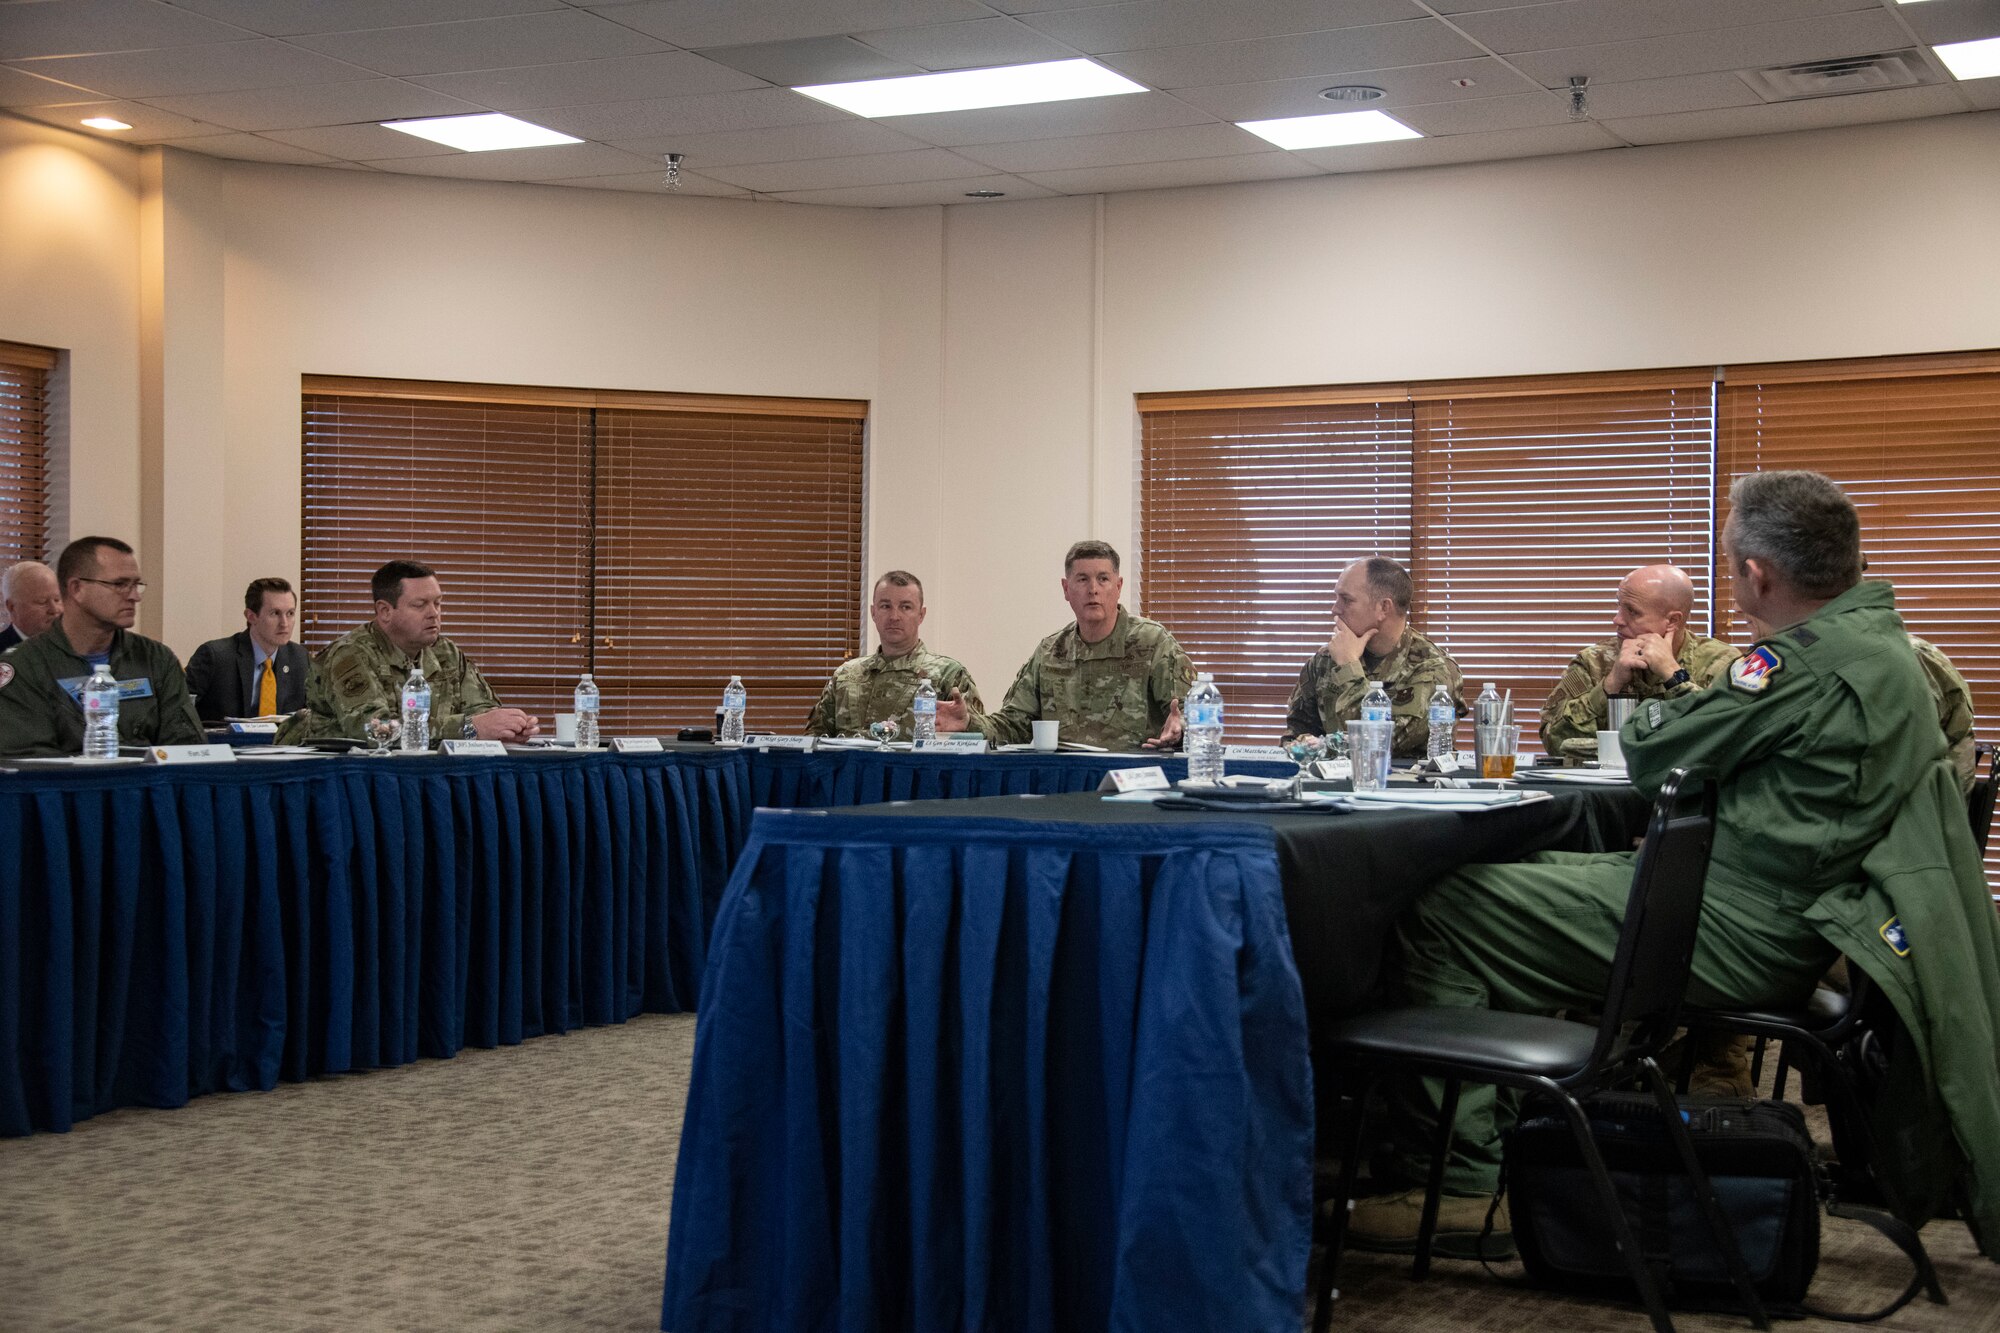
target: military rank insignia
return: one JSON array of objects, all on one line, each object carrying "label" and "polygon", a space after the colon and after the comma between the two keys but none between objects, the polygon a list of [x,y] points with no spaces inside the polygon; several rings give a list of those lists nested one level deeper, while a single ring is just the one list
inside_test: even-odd
[{"label": "military rank insignia", "polygon": [[1730,668],[1729,678],[1731,686],[1750,693],[1761,693],[1767,688],[1771,678],[1782,668],[1782,659],[1772,648],[1761,644],[1749,654],[1737,660]]},{"label": "military rank insignia", "polygon": [[1910,944],[1898,916],[1890,919],[1881,926],[1878,933],[1892,951],[1899,957],[1908,957],[1910,950]]}]

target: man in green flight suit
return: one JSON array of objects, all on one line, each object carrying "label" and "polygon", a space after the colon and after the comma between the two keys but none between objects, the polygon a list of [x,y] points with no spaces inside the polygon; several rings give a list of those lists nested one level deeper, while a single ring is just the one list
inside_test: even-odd
[{"label": "man in green flight suit", "polygon": [[1392,754],[1397,758],[1424,758],[1429,737],[1428,704],[1437,685],[1445,685],[1461,718],[1466,714],[1460,669],[1450,656],[1408,623],[1415,585],[1401,565],[1382,556],[1353,561],[1343,572],[1336,587],[1336,625],[1329,642],[1305,663],[1289,701],[1284,737],[1329,734],[1358,717],[1370,681],[1381,681],[1391,702],[1393,731]]},{"label": "man in green flight suit", "polygon": [[[1813,472],[1761,472],[1736,481],[1721,550],[1758,643],[1714,689],[1644,702],[1620,734],[1633,784],[1651,794],[1675,767],[1700,766],[1719,778],[1718,824],[1687,996],[1694,1006],[1739,1008],[1798,1005],[1842,949],[1894,993],[1914,994],[1909,981],[1877,971],[1892,954],[1861,951],[1879,924],[1895,925],[1875,889],[1880,874],[1907,873],[1928,898],[1985,898],[1961,805],[1938,814],[1934,788],[1953,789],[1933,702],[1886,583],[1860,581],[1859,518],[1835,484]],[[1402,987],[1410,1002],[1537,1012],[1592,1007],[1606,986],[1636,854],[1541,853],[1520,864],[1468,867],[1432,887],[1398,923]],[[1994,1057],[1994,1013],[2000,1009],[2000,931],[1989,905],[1977,907],[1959,928],[1913,942],[1930,967],[1955,959],[1951,997],[1927,996],[1933,1008],[1954,1007],[1960,1035],[1918,1032],[1968,1154],[2000,1155],[2000,1110]],[[1506,1109],[1490,1087],[1467,1086],[1460,1106],[1439,1226],[1439,1253],[1472,1254],[1497,1177]],[[1422,1188],[1360,1201],[1351,1220],[1356,1245],[1406,1253],[1414,1242]],[[1439,1089],[1412,1079],[1390,1123],[1397,1147],[1394,1169],[1410,1181],[1423,1179]],[[1903,853],[1892,872],[1875,863],[1889,845],[1927,848],[1915,867]],[[1964,885],[1934,873],[1948,848]],[[1975,1204],[1986,1217],[2000,1211],[2000,1187]]]},{"label": "man in green flight suit", "polygon": [[921,580],[904,570],[891,570],[874,585],[870,614],[878,636],[878,652],[844,662],[834,673],[808,717],[806,732],[821,736],[864,736],[872,723],[883,720],[896,721],[901,739],[913,735],[912,701],[921,678],[928,677],[941,703],[963,703],[973,718],[984,713],[976,686],[965,667],[956,660],[927,650],[918,633],[927,613]]},{"label": "man in green flight suit", "polygon": [[71,541],[58,558],[56,575],[63,594],[63,613],[53,625],[0,657],[0,755],[30,757],[80,754],[84,735],[81,687],[99,663],[106,663],[119,684],[119,741],[131,745],[200,744],[204,738],[179,661],[167,646],[131,631],[146,590],[132,546],[112,537],[90,536]]},{"label": "man in green flight suit", "polygon": [[1173,747],[1182,735],[1180,700],[1194,680],[1193,664],[1164,625],[1127,612],[1119,602],[1123,584],[1117,550],[1098,540],[1073,544],[1066,556],[1062,590],[1075,622],[1044,639],[1018,673],[999,711],[979,719],[970,718],[965,703],[939,704],[939,732],[978,728],[994,743],[1018,743],[1030,740],[1033,720],[1059,720],[1061,739],[1116,750]]},{"label": "man in green flight suit", "polygon": [[1676,697],[1710,687],[1742,654],[1718,639],[1693,633],[1686,624],[1693,607],[1694,585],[1685,573],[1673,565],[1659,564],[1636,569],[1620,583],[1613,621],[1616,638],[1585,647],[1572,660],[1541,710],[1541,738],[1546,754],[1576,758],[1596,757],[1597,732],[1608,729],[1608,696],[1616,695],[1639,699]]},{"label": "man in green flight suit", "polygon": [[371,583],[376,618],[333,641],[314,658],[307,685],[307,708],[280,727],[280,744],[322,737],[365,739],[364,724],[373,717],[399,718],[401,690],[413,665],[419,667],[432,692],[429,744],[442,739],[526,740],[539,732],[538,718],[517,709],[502,707],[478,671],[453,642],[441,634],[443,595],[434,569],[414,561],[390,561],[374,573]]}]

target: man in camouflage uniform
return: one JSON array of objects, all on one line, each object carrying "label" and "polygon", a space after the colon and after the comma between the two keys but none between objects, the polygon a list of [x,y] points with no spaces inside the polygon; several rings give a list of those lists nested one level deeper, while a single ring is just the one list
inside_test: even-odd
[{"label": "man in camouflage uniform", "polygon": [[1460,669],[1450,657],[1408,623],[1414,588],[1409,574],[1394,561],[1379,557],[1354,561],[1343,572],[1336,587],[1336,626],[1328,645],[1315,653],[1302,669],[1288,705],[1285,737],[1330,734],[1358,717],[1370,681],[1381,681],[1392,703],[1393,753],[1396,758],[1422,758],[1426,755],[1429,734],[1428,705],[1435,688],[1442,682],[1449,692],[1460,717],[1465,716]]},{"label": "man in camouflage uniform", "polygon": [[82,537],[69,544],[59,557],[56,576],[63,595],[62,615],[48,628],[0,656],[0,756],[41,756],[80,755],[85,731],[80,690],[98,662],[106,663],[119,686],[118,732],[121,743],[131,745],[200,744],[204,738],[180,664],[167,646],[131,631],[145,588],[132,547],[112,537]]},{"label": "man in camouflage uniform", "polygon": [[1724,675],[1741,654],[1725,642],[1690,632],[1685,626],[1693,604],[1693,587],[1686,574],[1672,565],[1660,564],[1636,569],[1620,583],[1614,618],[1615,638],[1586,647],[1574,657],[1541,709],[1541,738],[1546,753],[1576,759],[1595,757],[1597,731],[1608,730],[1608,697],[1676,698],[1705,689]]},{"label": "man in camouflage uniform", "polygon": [[413,561],[392,561],[374,573],[375,619],[337,638],[315,658],[308,678],[306,710],[285,722],[277,739],[286,744],[321,737],[365,739],[364,724],[374,717],[400,718],[401,690],[413,664],[421,669],[432,694],[429,743],[444,739],[526,740],[538,732],[538,719],[520,710],[502,707],[479,673],[455,644],[441,635],[442,593],[433,569]]},{"label": "man in camouflage uniform", "polygon": [[865,735],[873,721],[894,720],[903,739],[913,735],[912,701],[921,678],[928,677],[941,703],[962,702],[974,718],[985,712],[975,684],[964,666],[954,659],[927,650],[918,633],[927,613],[920,579],[904,570],[891,570],[875,583],[870,613],[877,632],[878,652],[844,662],[834,673],[808,717],[806,732],[822,736]]},{"label": "man in camouflage uniform", "polygon": [[1949,748],[1949,754],[1962,792],[1968,794],[1977,777],[1975,746],[1973,737],[1974,709],[1968,684],[1946,655],[1934,645],[1914,634],[1909,634],[1910,642],[1924,671],[1932,694],[1937,704],[1938,718]]},{"label": "man in camouflage uniform", "polygon": [[975,727],[996,743],[1020,743],[1031,739],[1033,720],[1059,720],[1061,738],[1114,750],[1173,747],[1181,736],[1180,699],[1195,679],[1193,664],[1164,625],[1129,613],[1119,602],[1123,584],[1118,553],[1107,543],[1086,540],[1069,548],[1062,589],[1076,622],[1045,638],[1020,670],[999,711],[981,719],[970,718],[964,703],[940,704],[938,727],[941,732]]}]

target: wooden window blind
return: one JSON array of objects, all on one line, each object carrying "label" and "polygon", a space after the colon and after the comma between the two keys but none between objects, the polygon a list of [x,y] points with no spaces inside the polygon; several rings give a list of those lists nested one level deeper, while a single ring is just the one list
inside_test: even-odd
[{"label": "wooden window blind", "polygon": [[22,560],[42,560],[50,556],[49,505],[49,468],[47,433],[49,378],[57,363],[56,353],[48,349],[0,341],[0,568]]},{"label": "wooden window blind", "polygon": [[1466,677],[1468,700],[1489,680],[1512,694],[1525,750],[1540,750],[1536,726],[1542,702],[1574,654],[1585,645],[1612,637],[1617,584],[1636,566],[1664,562],[1681,566],[1696,584],[1693,630],[1708,631],[1713,385],[1706,375],[1678,383],[1619,384],[1585,377],[1572,386],[1511,395],[1449,388],[1416,404],[1414,491],[1416,624],[1454,657]]},{"label": "wooden window blind", "polygon": [[1228,740],[1239,743],[1270,743],[1282,732],[1287,702],[1302,665],[1330,636],[1335,585],[1344,566],[1356,557],[1380,554],[1408,562],[1411,542],[1411,410],[1406,402],[1364,402],[1310,406],[1248,406],[1146,413],[1141,468],[1143,610],[1169,626],[1201,669],[1213,671],[1225,695]]}]

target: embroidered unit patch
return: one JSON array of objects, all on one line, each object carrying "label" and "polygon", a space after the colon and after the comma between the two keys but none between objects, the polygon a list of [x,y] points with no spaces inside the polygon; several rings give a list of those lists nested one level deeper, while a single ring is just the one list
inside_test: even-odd
[{"label": "embroidered unit patch", "polygon": [[0,661],[0,688],[5,688],[14,679],[15,670],[10,663]]},{"label": "embroidered unit patch", "polygon": [[1910,946],[1899,917],[1893,917],[1882,925],[1878,932],[1891,950],[1899,957],[1907,957],[1910,952]]},{"label": "embroidered unit patch", "polygon": [[1730,670],[1730,685],[1750,693],[1761,693],[1767,688],[1771,678],[1783,666],[1781,657],[1768,646],[1760,646],[1733,664]]}]

